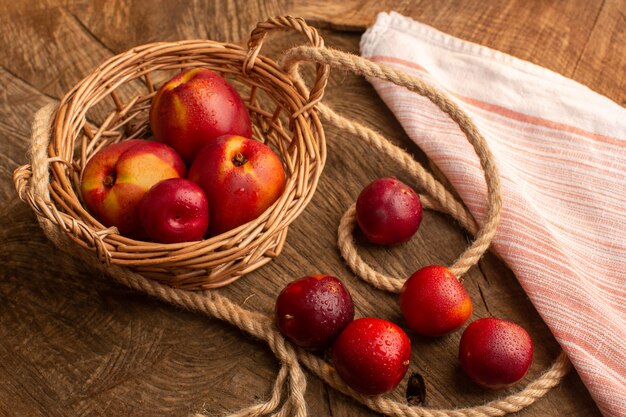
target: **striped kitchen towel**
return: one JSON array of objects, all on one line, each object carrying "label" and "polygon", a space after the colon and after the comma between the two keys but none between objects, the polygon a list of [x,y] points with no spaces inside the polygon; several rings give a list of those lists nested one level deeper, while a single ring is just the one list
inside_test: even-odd
[{"label": "striped kitchen towel", "polygon": [[[421,78],[445,90],[473,119],[490,146],[502,177],[503,207],[502,218],[493,247],[513,271],[535,306],[573,363],[603,414],[607,416],[626,416],[626,109],[580,84],[546,69],[485,47],[455,38],[395,13],[381,13],[373,26],[362,36],[361,51],[363,56]],[[429,100],[387,82],[371,80],[377,91],[399,120],[408,134],[445,174],[480,224],[486,212],[486,188],[477,157],[457,126]]]}]

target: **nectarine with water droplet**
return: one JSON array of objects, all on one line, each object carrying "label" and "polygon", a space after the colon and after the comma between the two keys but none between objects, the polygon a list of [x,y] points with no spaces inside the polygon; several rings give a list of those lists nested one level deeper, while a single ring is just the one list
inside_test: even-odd
[{"label": "nectarine with water droplet", "polygon": [[531,338],[522,327],[512,322],[496,318],[484,318],[472,322],[465,330],[460,340],[459,357],[461,365],[469,377],[477,384],[485,388],[494,389],[501,389],[511,386],[523,378],[527,373],[531,365],[534,351]]}]

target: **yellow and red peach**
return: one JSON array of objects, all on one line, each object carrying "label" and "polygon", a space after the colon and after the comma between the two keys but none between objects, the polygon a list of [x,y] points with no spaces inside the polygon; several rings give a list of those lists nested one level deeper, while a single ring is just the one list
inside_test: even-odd
[{"label": "yellow and red peach", "polygon": [[122,235],[134,238],[140,238],[145,236],[139,220],[138,209],[142,197],[155,184],[164,179],[184,177],[186,169],[184,164],[175,151],[165,144],[137,139],[134,139],[107,146],[94,155],[88,162],[82,173],[81,190],[84,202],[91,213],[106,226],[116,226]]},{"label": "yellow and red peach", "polygon": [[205,192],[209,202],[210,234],[214,235],[226,232],[257,218],[279,198],[285,186],[286,178],[284,169],[278,156],[267,146],[260,142],[239,136],[227,135],[214,140],[202,149],[191,166],[188,178],[198,184]]},{"label": "yellow and red peach", "polygon": [[352,298],[348,290],[339,279],[329,275],[310,275],[291,282],[283,289],[277,298],[275,311],[277,325],[284,336],[293,343],[303,348],[320,350],[326,348],[353,319],[354,315],[354,307]]},{"label": "yellow and red peach", "polygon": [[161,86],[152,100],[150,111],[150,125],[156,140],[167,144],[176,150],[186,163],[190,164],[203,146],[220,136],[227,134],[240,135],[251,138],[251,127],[249,114],[246,107],[238,93],[224,78],[209,70],[201,68],[195,68],[179,73]]}]

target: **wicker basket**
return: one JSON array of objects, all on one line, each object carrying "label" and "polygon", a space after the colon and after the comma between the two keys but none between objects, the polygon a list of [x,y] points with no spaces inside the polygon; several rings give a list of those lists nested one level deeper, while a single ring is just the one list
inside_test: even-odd
[{"label": "wicker basket", "polygon": [[[29,203],[41,221],[51,222],[78,246],[91,252],[103,262],[127,267],[147,277],[185,289],[202,289],[223,286],[270,261],[280,253],[285,241],[289,224],[298,216],[313,196],[326,159],[325,135],[314,105],[322,98],[329,71],[326,65],[318,65],[314,84],[309,92],[273,60],[258,54],[269,31],[290,29],[302,33],[313,46],[323,47],[323,39],[300,18],[278,17],[259,24],[252,33],[246,49],[236,45],[205,40],[196,40],[142,45],[108,60],[73,88],[61,101],[53,115],[47,152],[49,164],[49,201],[37,196],[32,183],[37,167],[26,166],[18,168],[14,177],[20,197]],[[282,159],[287,176],[287,182],[282,196],[257,219],[228,232],[202,241],[173,244],[163,244],[134,240],[120,235],[115,228],[105,228],[83,207],[79,190],[82,170],[91,156],[108,144],[139,137],[149,137],[148,110],[155,91],[155,80],[165,80],[175,71],[191,67],[204,67],[219,73],[235,84],[249,110],[253,126],[253,138],[271,146]],[[101,115],[102,123],[90,122],[93,111]]]}]

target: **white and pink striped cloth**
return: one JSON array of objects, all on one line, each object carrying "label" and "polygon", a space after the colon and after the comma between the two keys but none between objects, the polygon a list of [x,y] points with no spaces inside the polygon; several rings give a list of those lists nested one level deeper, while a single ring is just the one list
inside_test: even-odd
[{"label": "white and pink striped cloth", "polygon": [[[361,54],[374,61],[387,64],[441,87],[471,116],[489,144],[502,176],[503,212],[494,247],[513,271],[535,306],[569,356],[605,417],[626,415],[626,109],[580,84],[546,69],[485,47],[455,38],[395,13],[382,13],[361,40]],[[483,174],[473,150],[456,125],[426,99],[386,82],[371,80],[377,91],[399,120],[408,134],[443,171],[477,220],[481,223],[486,211],[486,194]]]}]

